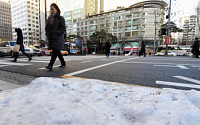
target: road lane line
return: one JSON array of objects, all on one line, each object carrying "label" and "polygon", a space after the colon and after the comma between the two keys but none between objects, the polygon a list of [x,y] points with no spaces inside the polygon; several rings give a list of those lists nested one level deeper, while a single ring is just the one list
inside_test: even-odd
[{"label": "road lane line", "polygon": [[78,71],[71,73],[63,75],[65,76],[72,76],[86,72],[96,69],[104,67],[110,65],[122,62],[135,59],[136,59],[140,58],[138,57],[134,58],[131,58],[123,60],[113,62],[101,65],[93,67],[86,69]]},{"label": "road lane line", "polygon": [[8,66],[10,65],[0,65],[0,67],[3,67]]},{"label": "road lane line", "polygon": [[190,69],[186,67],[187,66],[182,65],[178,65],[176,66],[182,69]]},{"label": "road lane line", "polygon": [[23,63],[19,63],[9,62],[0,62],[0,64],[11,66],[24,66],[33,65],[31,64]]},{"label": "road lane line", "polygon": [[166,65],[155,65],[153,66],[160,67],[176,67],[178,66]]},{"label": "road lane line", "polygon": [[82,61],[84,62],[80,62],[83,63],[94,62],[92,61]]},{"label": "road lane line", "polygon": [[200,85],[195,85],[180,83],[170,82],[160,81],[156,81],[156,84],[165,85],[175,86],[180,87],[194,88],[200,89]]},{"label": "road lane line", "polygon": [[191,82],[195,83],[200,84],[200,81],[198,80],[196,80],[194,79],[181,76],[175,76],[173,77],[177,78]]}]

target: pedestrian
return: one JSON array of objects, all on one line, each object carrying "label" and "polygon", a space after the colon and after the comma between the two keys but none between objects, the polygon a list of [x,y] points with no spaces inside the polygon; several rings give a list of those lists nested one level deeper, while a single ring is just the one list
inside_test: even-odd
[{"label": "pedestrian", "polygon": [[145,48],[146,46],[144,42],[142,42],[141,46],[141,50],[139,52],[139,56],[144,55],[145,58],[146,56],[146,49]]},{"label": "pedestrian", "polygon": [[199,58],[199,42],[198,38],[195,38],[195,40],[193,46],[192,51],[194,55],[194,57]]},{"label": "pedestrian", "polygon": [[46,34],[48,39],[48,49],[53,51],[52,52],[51,59],[49,64],[46,68],[50,70],[51,71],[55,62],[57,57],[58,57],[61,63],[61,66],[58,67],[62,68],[66,67],[66,64],[62,54],[61,55],[61,50],[64,50],[64,42],[65,28],[65,21],[64,17],[60,15],[62,13],[57,5],[58,4],[52,3],[50,6],[51,10],[51,14],[48,18],[45,30],[46,30]]},{"label": "pedestrian", "polygon": [[114,55],[117,53],[114,51],[113,54]]},{"label": "pedestrian", "polygon": [[109,57],[111,45],[110,42],[106,42],[105,47],[106,55],[107,59]]},{"label": "pedestrian", "polygon": [[[33,59],[30,57],[31,56],[27,54],[24,49],[23,36],[22,30],[20,28],[16,28],[15,30],[17,33],[17,39],[16,44],[19,45],[20,45],[20,47],[19,51],[20,51],[25,55],[27,56],[29,60],[27,61],[31,61]],[[14,55],[14,60],[11,62],[17,62],[17,58],[19,57],[19,52],[15,52]]]}]

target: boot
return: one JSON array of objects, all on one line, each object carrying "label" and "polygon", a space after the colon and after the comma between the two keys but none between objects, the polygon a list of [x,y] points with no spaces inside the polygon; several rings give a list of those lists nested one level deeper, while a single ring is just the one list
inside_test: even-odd
[{"label": "boot", "polygon": [[49,65],[50,66],[46,66],[45,68],[50,70],[51,72],[53,67]]}]

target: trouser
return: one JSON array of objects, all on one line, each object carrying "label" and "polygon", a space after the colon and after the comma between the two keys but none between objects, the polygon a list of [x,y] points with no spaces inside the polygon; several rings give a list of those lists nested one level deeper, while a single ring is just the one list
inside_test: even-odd
[{"label": "trouser", "polygon": [[144,55],[145,58],[146,56],[146,51],[140,51],[139,54],[139,56]]},{"label": "trouser", "polygon": [[194,56],[197,58],[199,58],[199,51],[197,50],[194,51]]},{"label": "trouser", "polygon": [[64,65],[65,67],[66,64],[62,54],[61,54],[60,50],[53,50],[51,57],[51,59],[49,65],[49,66],[53,66],[55,62],[57,57],[58,57],[61,63],[61,65]]},{"label": "trouser", "polygon": [[109,57],[110,52],[108,51],[106,51],[106,57]]},{"label": "trouser", "polygon": [[[15,54],[14,57],[15,62],[19,56],[19,52],[13,53]],[[30,59],[31,57],[23,50],[21,50],[22,53]]]}]

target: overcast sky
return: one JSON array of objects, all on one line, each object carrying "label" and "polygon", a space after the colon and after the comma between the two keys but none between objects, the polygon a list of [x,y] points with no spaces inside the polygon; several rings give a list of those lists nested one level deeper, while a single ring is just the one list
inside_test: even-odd
[{"label": "overcast sky", "polygon": [[[117,6],[123,6],[128,7],[135,3],[140,2],[145,0],[105,0],[105,11],[108,11],[110,9],[116,9]],[[182,1],[179,3],[178,4],[180,5],[184,12],[184,15],[189,15],[194,14],[194,8],[196,8],[198,1],[199,0],[172,0],[172,2],[178,1]],[[169,2],[169,0],[165,0],[163,1]]]}]

